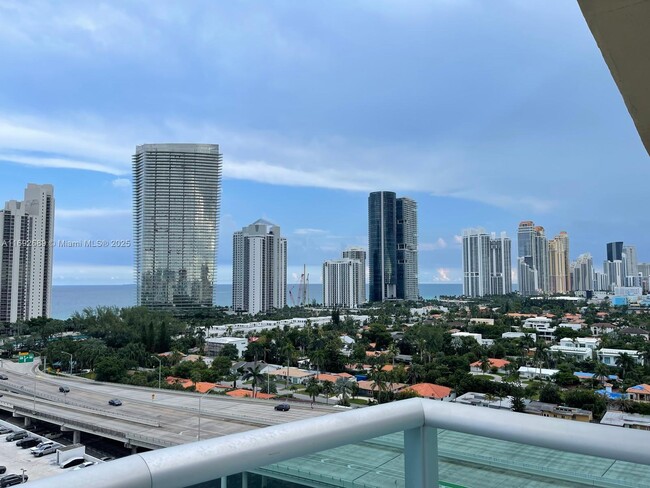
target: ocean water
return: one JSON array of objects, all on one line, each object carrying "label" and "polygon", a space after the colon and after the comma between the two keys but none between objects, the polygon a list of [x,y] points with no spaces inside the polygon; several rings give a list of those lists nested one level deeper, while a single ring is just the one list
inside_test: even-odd
[{"label": "ocean water", "polygon": [[[82,285],[72,286],[53,286],[52,301],[52,317],[63,320],[70,317],[76,311],[81,311],[85,308],[101,306],[127,307],[135,305],[135,285],[98,285],[94,286]],[[440,296],[458,296],[462,294],[462,284],[420,284],[420,293],[424,299],[436,298]],[[216,306],[231,306],[232,286],[224,284],[216,286]],[[309,284],[308,289],[308,303],[315,299],[319,304],[322,300],[322,286],[318,284]],[[288,284],[287,303],[292,306],[291,295],[295,302],[299,302],[299,284]]]}]

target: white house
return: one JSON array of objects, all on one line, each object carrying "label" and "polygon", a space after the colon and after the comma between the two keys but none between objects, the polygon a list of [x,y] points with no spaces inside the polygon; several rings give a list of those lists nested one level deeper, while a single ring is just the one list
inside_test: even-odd
[{"label": "white house", "polygon": [[610,323],[595,323],[590,326],[592,334],[595,336],[600,336],[604,334],[610,333],[616,330],[616,326]]},{"label": "white house", "polygon": [[206,354],[209,356],[216,356],[227,345],[234,345],[237,349],[239,357],[243,356],[243,355],[246,350],[248,345],[248,341],[246,338],[230,337],[219,337],[215,338],[206,338]]},{"label": "white house", "polygon": [[569,338],[564,338],[560,340],[560,344],[551,346],[550,349],[553,352],[559,352],[569,356],[575,356],[580,359],[584,360],[589,359],[592,357],[594,351],[598,346],[600,339],[596,338],[577,338],[573,339]]},{"label": "white house", "polygon": [[535,329],[539,338],[544,340],[551,341],[554,339],[554,335],[556,328],[552,326],[552,319],[545,317],[535,317],[531,318],[527,318],[524,323],[522,327],[525,329]]},{"label": "white house", "polygon": [[616,366],[616,361],[621,354],[625,353],[632,357],[637,364],[643,365],[644,363],[643,353],[635,350],[613,349],[604,348],[597,351],[599,361],[606,365],[611,366]]},{"label": "white house", "polygon": [[545,380],[549,380],[556,374],[560,371],[556,369],[551,369],[531,367],[522,366],[518,369],[519,374],[522,379],[530,379],[538,377]]},{"label": "white house", "polygon": [[504,339],[523,338],[528,335],[529,336],[530,336],[533,342],[536,342],[538,336],[534,333],[516,332],[506,332],[502,334],[502,338]]},{"label": "white house", "polygon": [[455,338],[458,337],[470,337],[476,340],[480,344],[486,346],[490,346],[494,344],[494,340],[490,339],[483,339],[481,334],[477,333],[461,332],[455,332],[450,335]]}]

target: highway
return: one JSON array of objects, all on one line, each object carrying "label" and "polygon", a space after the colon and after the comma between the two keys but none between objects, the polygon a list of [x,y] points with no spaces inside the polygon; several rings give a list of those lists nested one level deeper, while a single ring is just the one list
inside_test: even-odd
[{"label": "highway", "polygon": [[[3,360],[0,371],[8,376],[8,380],[0,380],[0,409],[14,412],[14,416],[26,416],[60,425],[63,429],[92,433],[123,442],[130,447],[156,448],[192,442],[199,438],[199,424],[201,439],[222,436],[277,424],[339,412],[340,409],[316,404],[313,409],[307,404],[292,404],[289,412],[275,411],[274,407],[279,401],[247,399],[236,399],[220,395],[204,395],[196,393],[103,383],[76,377],[48,375],[37,370],[38,362],[20,364]],[[116,397],[123,402],[122,406],[110,406],[107,401]],[[66,394],[59,392],[59,386],[67,386],[71,391]]]}]

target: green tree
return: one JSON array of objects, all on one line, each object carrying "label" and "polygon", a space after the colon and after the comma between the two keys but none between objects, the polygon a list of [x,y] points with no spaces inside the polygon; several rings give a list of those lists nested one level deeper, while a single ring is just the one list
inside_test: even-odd
[{"label": "green tree", "polygon": [[251,380],[253,391],[253,397],[256,398],[256,387],[258,383],[264,381],[264,376],[261,370],[263,365],[255,363],[254,365],[246,368],[244,374],[242,378],[244,381]]},{"label": "green tree", "polygon": [[239,352],[236,346],[232,344],[227,344],[223,346],[223,347],[219,352],[218,356],[223,356],[227,358],[232,361],[236,361],[239,357]]},{"label": "green tree", "polygon": [[512,411],[523,413],[525,411],[524,392],[521,387],[514,387],[511,389],[512,403]]},{"label": "green tree", "polygon": [[321,385],[315,377],[312,377],[308,380],[305,391],[311,398],[312,402],[315,402],[317,397],[323,390]]},{"label": "green tree", "polygon": [[560,389],[555,385],[551,383],[546,383],[541,387],[539,398],[541,402],[556,404],[562,404],[563,400]]},{"label": "green tree", "polygon": [[126,377],[127,369],[123,359],[117,356],[109,356],[99,361],[95,369],[96,379],[97,381],[116,382],[123,382]]},{"label": "green tree", "polygon": [[321,388],[322,386],[322,392],[326,397],[326,402],[328,405],[330,396],[333,394],[335,390],[334,383],[328,380],[327,380],[322,383]]},{"label": "green tree", "polygon": [[345,377],[341,377],[336,380],[335,387],[336,392],[341,395],[340,404],[347,406],[349,405],[348,396],[351,394],[353,381]]}]

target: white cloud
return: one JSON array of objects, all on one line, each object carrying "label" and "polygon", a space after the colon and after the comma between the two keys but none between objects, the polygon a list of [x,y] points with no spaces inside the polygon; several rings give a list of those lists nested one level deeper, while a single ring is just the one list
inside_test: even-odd
[{"label": "white cloud", "polygon": [[294,231],[294,234],[301,235],[321,235],[326,234],[329,232],[328,231],[320,229],[308,228],[299,228]]},{"label": "white cloud", "polygon": [[463,239],[461,235],[454,235],[454,243],[458,245],[462,245]]},{"label": "white cloud", "polygon": [[112,186],[118,188],[127,188],[131,186],[131,180],[130,180],[126,178],[118,178],[112,181]]},{"label": "white cloud", "polygon": [[447,242],[440,236],[434,243],[428,243],[426,242],[417,244],[420,251],[434,251],[444,249],[448,246]]},{"label": "white cloud", "polygon": [[451,281],[450,274],[450,270],[447,268],[439,268],[436,270],[437,276],[434,277],[434,281],[450,282]]}]

